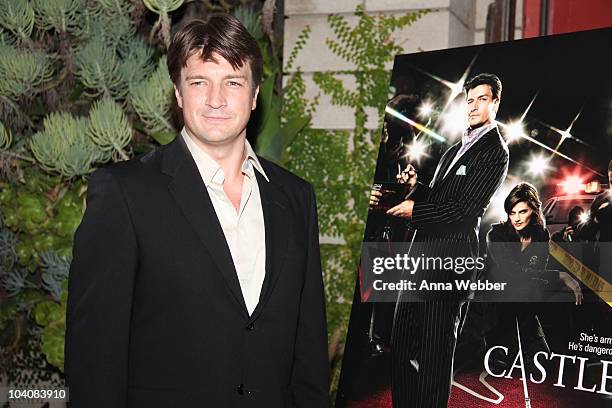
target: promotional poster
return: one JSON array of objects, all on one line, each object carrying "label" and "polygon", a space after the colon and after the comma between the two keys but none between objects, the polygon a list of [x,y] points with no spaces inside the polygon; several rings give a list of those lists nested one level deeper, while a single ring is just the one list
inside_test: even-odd
[{"label": "promotional poster", "polygon": [[336,406],[341,407],[608,407],[612,401],[612,199],[612,88],[610,84],[612,29],[604,29],[548,37],[396,56],[373,184]]}]

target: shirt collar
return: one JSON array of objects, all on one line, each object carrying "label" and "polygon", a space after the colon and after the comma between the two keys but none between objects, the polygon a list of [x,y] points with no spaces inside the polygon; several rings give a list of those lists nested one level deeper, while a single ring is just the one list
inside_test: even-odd
[{"label": "shirt collar", "polygon": [[265,179],[268,183],[270,181],[261,164],[256,154],[250,144],[249,141],[245,139],[245,147],[246,159],[243,163],[243,169],[244,171],[246,163],[250,163]]},{"label": "shirt collar", "polygon": [[462,145],[469,144],[474,142],[494,128],[498,127],[497,126],[497,122],[493,120],[493,122],[489,124],[476,129],[470,132],[469,128],[464,131],[462,139]]},{"label": "shirt collar", "polygon": [[[208,186],[213,182],[222,183],[224,178],[223,171],[217,162],[195,143],[187,133],[186,129],[182,128],[181,134],[191,154],[195,161],[204,183]],[[255,168],[264,177],[266,181],[270,181],[249,142],[245,139],[245,157],[241,169],[245,174],[254,175],[251,169]]]}]

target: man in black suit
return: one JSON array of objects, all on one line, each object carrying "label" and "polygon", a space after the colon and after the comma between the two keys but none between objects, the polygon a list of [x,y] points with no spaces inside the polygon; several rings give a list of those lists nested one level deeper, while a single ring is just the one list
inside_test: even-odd
[{"label": "man in black suit", "polygon": [[598,273],[601,277],[609,282],[612,282],[612,271],[610,267],[612,264],[612,160],[609,161],[608,168],[608,188],[596,196],[591,205],[587,221],[577,227],[577,234],[580,238],[580,240],[589,242],[583,250],[587,255],[586,263]]},{"label": "man in black suit", "polygon": [[609,161],[608,168],[608,188],[599,194],[593,201],[590,208],[588,220],[579,227],[580,231],[588,239],[592,241],[607,242],[612,242],[612,160]]},{"label": "man in black suit", "polygon": [[262,77],[262,57],[255,41],[237,19],[228,15],[218,15],[188,24],[175,35],[168,51],[168,66],[184,121],[183,131],[170,144],[156,148],[147,155],[98,170],[90,177],[86,212],[76,234],[69,283],[65,367],[71,407],[149,407],[328,407],[328,381],[327,339],[315,198],[312,186],[295,175],[255,155],[246,139],[246,127]]},{"label": "man in black suit", "polygon": [[[481,218],[494,194],[506,177],[509,157],[507,147],[498,130],[495,120],[501,97],[501,82],[497,76],[490,74],[480,74],[468,81],[464,86],[467,97],[467,117],[468,127],[461,140],[443,154],[429,187],[417,183],[417,173],[410,164],[397,178],[415,188],[410,198],[387,211],[390,215],[407,218],[417,230],[411,255],[457,259],[478,257],[478,232]],[[450,392],[454,351],[462,317],[461,310],[469,295],[468,291],[422,291],[416,303],[402,294],[396,306],[392,344],[392,372],[393,406],[397,408],[412,407],[446,407]],[[467,272],[441,269],[429,270],[420,269],[415,274],[419,281],[437,282],[454,284],[455,279],[469,279],[473,271]],[[371,204],[377,203],[379,195],[372,193]]]}]

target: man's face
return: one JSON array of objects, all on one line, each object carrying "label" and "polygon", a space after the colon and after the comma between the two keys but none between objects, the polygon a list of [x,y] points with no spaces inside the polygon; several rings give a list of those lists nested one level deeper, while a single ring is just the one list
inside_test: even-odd
[{"label": "man's face", "polygon": [[246,128],[251,112],[256,106],[258,88],[253,91],[250,63],[246,63],[236,71],[227,60],[217,54],[212,54],[216,62],[202,60],[198,54],[194,54],[187,61],[187,65],[182,69],[179,86],[175,86],[175,94],[178,104],[182,108],[184,122],[186,129],[195,142],[206,147],[226,145],[246,135]]},{"label": "man's face", "polygon": [[490,85],[483,84],[475,87],[469,90],[467,96],[467,107],[468,121],[470,128],[477,128],[492,122],[495,118],[499,104],[499,99],[493,99],[493,97]]},{"label": "man's face", "polygon": [[581,216],[583,213],[584,212],[579,212],[571,219],[569,224],[568,225],[575,227],[579,225],[581,221]]}]

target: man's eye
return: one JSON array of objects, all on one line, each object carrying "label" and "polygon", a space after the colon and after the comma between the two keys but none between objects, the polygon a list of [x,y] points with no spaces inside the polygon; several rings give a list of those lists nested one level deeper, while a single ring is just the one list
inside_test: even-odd
[{"label": "man's eye", "polygon": [[198,86],[196,87],[202,86],[206,83],[203,81],[193,81],[195,82],[191,82],[192,87],[193,86]]},{"label": "man's eye", "polygon": [[238,82],[234,81],[229,81],[228,80],[227,85],[233,87],[238,87],[243,85]]}]

